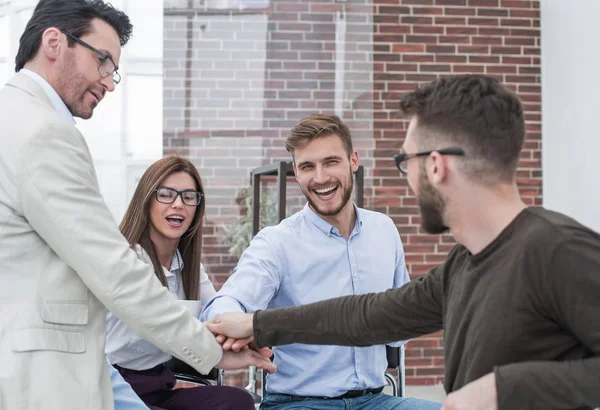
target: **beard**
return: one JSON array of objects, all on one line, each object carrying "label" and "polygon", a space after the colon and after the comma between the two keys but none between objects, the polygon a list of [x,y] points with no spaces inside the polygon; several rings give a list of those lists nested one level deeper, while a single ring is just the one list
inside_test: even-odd
[{"label": "beard", "polygon": [[339,214],[349,201],[352,193],[353,187],[353,174],[351,168],[350,169],[349,177],[344,185],[340,185],[338,189],[342,189],[342,196],[341,200],[340,205],[332,209],[323,209],[318,206],[311,198],[310,191],[313,191],[310,188],[308,193],[301,185],[301,188],[312,209],[320,215],[325,216],[331,216]]},{"label": "beard", "polygon": [[429,182],[424,166],[420,171],[419,182],[419,194],[417,200],[421,215],[421,225],[428,234],[442,234],[450,229],[444,224],[443,217],[446,206],[446,202],[442,195]]},{"label": "beard", "polygon": [[94,107],[90,107],[84,100],[89,84],[84,75],[76,71],[76,63],[74,54],[72,51],[66,54],[61,66],[60,71],[64,74],[57,78],[57,92],[73,116],[88,120],[92,116]]}]

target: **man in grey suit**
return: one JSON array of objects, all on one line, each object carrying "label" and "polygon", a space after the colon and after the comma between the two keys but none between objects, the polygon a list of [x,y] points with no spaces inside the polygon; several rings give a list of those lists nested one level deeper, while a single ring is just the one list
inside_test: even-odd
[{"label": "man in grey suit", "polygon": [[91,157],[83,137],[73,125],[73,116],[88,119],[107,92],[113,91],[120,78],[117,70],[122,46],[127,42],[132,30],[128,16],[100,0],[41,0],[21,37],[16,63],[16,74],[0,92],[0,230],[0,406],[1,410],[26,409],[113,409],[113,401],[109,370],[104,354],[106,308],[119,317],[139,335],[170,354],[178,357],[204,374],[214,366],[227,369],[256,365],[274,371],[273,365],[258,353],[248,350],[239,355],[223,352],[214,338],[160,283],[149,266],[139,260],[120,233],[100,193]]}]

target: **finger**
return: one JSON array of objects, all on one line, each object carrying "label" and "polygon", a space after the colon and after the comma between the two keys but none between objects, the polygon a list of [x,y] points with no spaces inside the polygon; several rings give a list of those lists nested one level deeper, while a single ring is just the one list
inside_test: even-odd
[{"label": "finger", "polygon": [[216,335],[216,339],[219,344],[223,344],[227,339],[226,336],[220,335]]},{"label": "finger", "polygon": [[262,358],[254,361],[254,366],[261,368],[265,370],[269,373],[271,374],[276,372],[277,368],[277,367],[274,363],[267,359]]},{"label": "finger", "polygon": [[276,372],[277,371],[277,367],[273,362],[269,361],[263,368],[264,369],[270,374],[272,374]]},{"label": "finger", "polygon": [[252,336],[245,338],[236,340],[235,343],[233,343],[232,347],[234,351],[239,351],[244,347],[250,344],[254,340],[253,336]]},{"label": "finger", "polygon": [[227,338],[227,339],[223,344],[222,346],[224,350],[230,350],[239,351],[239,349],[232,349],[232,347],[237,340],[232,338]]},{"label": "finger", "polygon": [[263,357],[269,359],[273,356],[273,353],[271,349],[269,348],[260,348],[256,351]]},{"label": "finger", "polygon": [[257,351],[262,356],[266,358],[271,358],[273,354],[272,350],[269,348],[259,348],[253,340],[252,342],[250,342],[248,346],[253,350]]}]

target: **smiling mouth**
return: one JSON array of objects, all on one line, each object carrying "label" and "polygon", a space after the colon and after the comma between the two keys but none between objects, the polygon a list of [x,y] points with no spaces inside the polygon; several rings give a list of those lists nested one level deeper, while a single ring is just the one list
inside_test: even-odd
[{"label": "smiling mouth", "polygon": [[182,226],[184,221],[184,218],[180,216],[169,216],[165,218],[169,226],[173,227],[178,228]]},{"label": "smiling mouth", "polygon": [[317,189],[313,189],[313,192],[321,199],[330,199],[334,196],[337,191],[339,185],[335,185],[330,187]]},{"label": "smiling mouth", "polygon": [[102,97],[95,93],[89,90],[87,91],[93,96],[96,101],[96,104],[99,104],[100,100],[101,102]]}]

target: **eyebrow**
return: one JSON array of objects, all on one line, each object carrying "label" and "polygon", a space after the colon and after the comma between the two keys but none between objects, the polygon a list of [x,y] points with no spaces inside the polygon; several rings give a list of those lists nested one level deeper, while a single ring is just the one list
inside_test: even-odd
[{"label": "eyebrow", "polygon": [[310,161],[304,161],[302,162],[297,164],[297,167],[301,167],[305,165],[310,165],[314,163]]},{"label": "eyebrow", "polygon": [[112,54],[110,53],[111,52],[105,49],[102,49],[98,48],[97,50],[105,54],[106,55],[112,60],[113,58]]}]

